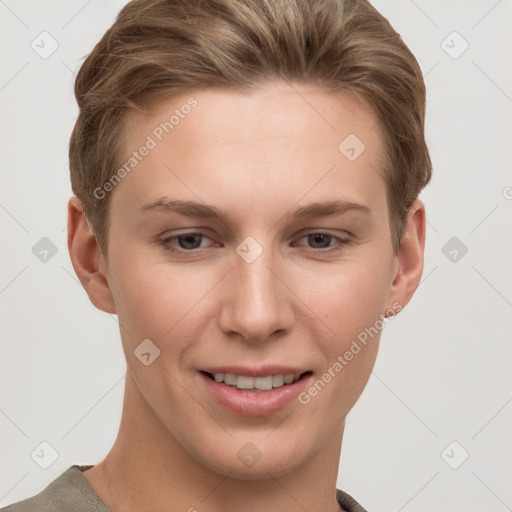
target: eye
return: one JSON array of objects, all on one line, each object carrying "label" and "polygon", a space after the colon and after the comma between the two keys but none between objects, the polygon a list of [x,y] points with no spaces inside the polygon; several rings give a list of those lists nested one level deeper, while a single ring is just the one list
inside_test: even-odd
[{"label": "eye", "polygon": [[201,243],[205,238],[211,240],[205,233],[199,232],[188,232],[163,238],[158,240],[158,244],[172,252],[191,252],[198,249],[205,248],[201,247]]},{"label": "eye", "polygon": [[[310,245],[312,252],[323,252],[321,253],[340,251],[342,248],[350,243],[350,239],[343,238],[329,233],[323,232],[314,232],[306,235],[299,239],[299,241],[302,240],[307,239],[307,243],[312,245]],[[334,245],[331,244],[334,242]]]},{"label": "eye", "polygon": [[[187,232],[158,239],[157,240],[158,245],[162,246],[168,251],[182,253],[193,253],[206,248],[208,245],[201,243],[207,240],[213,240],[202,232]],[[327,232],[313,232],[299,238],[296,244],[304,239],[310,248],[310,252],[317,253],[328,253],[341,251],[343,247],[350,244],[350,240]]]}]

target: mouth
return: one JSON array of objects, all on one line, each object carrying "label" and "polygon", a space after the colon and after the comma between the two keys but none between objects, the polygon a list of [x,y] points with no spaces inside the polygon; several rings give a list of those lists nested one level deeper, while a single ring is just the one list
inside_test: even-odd
[{"label": "mouth", "polygon": [[308,371],[302,373],[276,374],[256,377],[252,376],[238,375],[226,373],[213,373],[201,371],[202,374],[214,381],[229,387],[247,391],[261,392],[270,391],[274,389],[288,386],[308,377],[312,372]]}]

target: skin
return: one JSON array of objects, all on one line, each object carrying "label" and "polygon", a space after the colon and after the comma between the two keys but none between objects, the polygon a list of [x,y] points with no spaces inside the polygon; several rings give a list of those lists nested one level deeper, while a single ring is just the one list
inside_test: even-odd
[{"label": "skin", "polygon": [[[210,89],[174,96],[153,106],[148,114],[130,112],[124,140],[127,158],[168,115],[194,95],[199,104],[111,192],[108,260],[103,256],[86,222],[80,201],[74,196],[69,202],[69,248],[73,266],[95,307],[118,316],[127,366],[125,397],[119,435],[107,458],[83,474],[113,512],[142,510],[163,511],[192,509],[208,512],[239,508],[245,511],[336,511],[335,491],[345,418],[367,384],[377,355],[380,332],[306,406],[295,400],[277,413],[253,418],[236,414],[213,402],[200,381],[197,371],[204,366],[282,364],[309,368],[314,381],[322,376],[361,333],[397,303],[403,308],[413,296],[422,275],[425,232],[425,206],[417,199],[411,207],[398,255],[392,249],[385,184],[381,174],[384,149],[379,125],[369,106],[347,93],[332,93],[310,85],[279,82],[270,83],[250,94]],[[164,196],[214,205],[230,213],[230,220],[194,218],[161,211],[141,212],[141,207]],[[341,199],[368,206],[370,213],[351,210],[339,215],[300,220],[287,212],[310,203]],[[134,356],[134,349],[147,337],[161,349],[160,357],[147,367]],[[349,134],[355,134],[367,147],[352,163],[337,148]],[[235,250],[248,235],[256,239],[264,252],[249,264]],[[261,452],[261,460],[247,468],[236,454],[249,441]],[[160,246],[155,240],[202,230],[208,237],[173,242]],[[334,236],[320,239],[306,235],[321,232]],[[338,245],[337,236],[351,240],[347,245]]]}]

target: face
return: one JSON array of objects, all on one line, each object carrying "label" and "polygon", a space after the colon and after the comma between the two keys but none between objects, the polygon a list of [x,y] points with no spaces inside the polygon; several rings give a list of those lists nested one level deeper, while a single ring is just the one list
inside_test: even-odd
[{"label": "face", "polygon": [[401,309],[390,290],[398,268],[391,241],[385,183],[382,176],[383,141],[372,111],[356,98],[308,86],[275,82],[250,94],[213,89],[175,96],[152,107],[149,114],[133,113],[129,115],[125,140],[126,160],[136,158],[111,192],[108,267],[108,276],[119,320],[128,368],[146,412],[185,453],[209,469],[246,478],[284,474],[340,444],[345,417],[360,395],[374,366],[384,313]]}]

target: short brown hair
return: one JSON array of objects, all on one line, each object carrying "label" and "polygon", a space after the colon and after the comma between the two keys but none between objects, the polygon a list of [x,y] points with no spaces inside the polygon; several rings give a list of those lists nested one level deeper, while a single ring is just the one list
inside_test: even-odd
[{"label": "short brown hair", "polygon": [[398,252],[405,220],[410,206],[431,178],[432,166],[424,135],[425,105],[425,85],[417,60],[388,21],[367,0],[133,0],[122,9],[114,22],[81,66],[75,82],[75,93],[79,108],[79,114],[70,139],[69,154],[72,190],[82,200],[85,214],[103,252],[107,253],[109,196],[99,200],[93,191],[104,184],[121,164],[124,115],[131,109],[142,109],[155,101],[176,93],[199,88],[220,87],[249,91],[257,85],[276,79],[321,85],[330,90],[356,93],[367,100],[379,118],[387,149],[384,176],[386,181],[393,249]]}]

